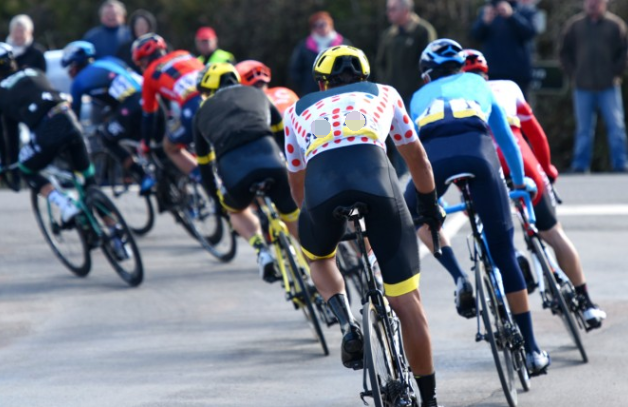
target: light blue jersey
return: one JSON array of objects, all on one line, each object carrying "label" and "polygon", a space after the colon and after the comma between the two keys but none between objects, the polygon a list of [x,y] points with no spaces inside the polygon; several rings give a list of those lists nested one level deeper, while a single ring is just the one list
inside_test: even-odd
[{"label": "light blue jersey", "polygon": [[[410,113],[420,138],[429,135],[435,137],[448,134],[463,134],[467,132],[480,131],[488,124],[493,133],[495,140],[503,152],[511,172],[511,176],[515,185],[522,185],[524,176],[522,157],[514,136],[511,131],[504,110],[498,103],[486,81],[480,75],[469,73],[462,73],[441,78],[428,83],[414,93],[410,105]],[[456,145],[449,147],[455,149]]]}]

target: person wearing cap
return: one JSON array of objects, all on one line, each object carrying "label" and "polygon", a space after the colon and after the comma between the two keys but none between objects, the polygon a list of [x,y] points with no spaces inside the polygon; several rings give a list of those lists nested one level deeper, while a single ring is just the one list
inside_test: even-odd
[{"label": "person wearing cap", "polygon": [[311,15],[308,21],[310,30],[310,35],[298,43],[294,49],[291,58],[289,68],[289,76],[295,90],[300,97],[319,90],[318,85],[312,78],[311,72],[314,61],[319,53],[327,48],[339,45],[350,45],[352,43],[334,30],[334,22],[330,14],[324,10]]},{"label": "person wearing cap", "polygon": [[213,28],[206,26],[198,29],[195,36],[196,49],[199,54],[198,59],[206,65],[212,63],[225,62],[234,64],[236,60],[233,54],[224,50],[218,48],[218,38]]}]

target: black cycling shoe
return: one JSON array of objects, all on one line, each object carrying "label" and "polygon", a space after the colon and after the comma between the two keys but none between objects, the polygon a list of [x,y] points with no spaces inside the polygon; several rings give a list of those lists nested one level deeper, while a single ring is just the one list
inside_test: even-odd
[{"label": "black cycling shoe", "polygon": [[460,277],[457,282],[457,285],[455,293],[455,301],[456,309],[459,315],[466,318],[473,318],[477,315],[476,308],[476,303],[473,291],[473,287],[469,281],[465,277]]},{"label": "black cycling shoe", "polygon": [[342,362],[345,367],[354,369],[355,370],[363,369],[363,351],[364,341],[362,333],[359,326],[353,324],[348,331],[343,336],[341,348],[341,356]]},{"label": "black cycling shoe", "polygon": [[437,401],[436,398],[434,398],[430,400],[421,404],[421,407],[442,407],[440,406],[439,406]]}]

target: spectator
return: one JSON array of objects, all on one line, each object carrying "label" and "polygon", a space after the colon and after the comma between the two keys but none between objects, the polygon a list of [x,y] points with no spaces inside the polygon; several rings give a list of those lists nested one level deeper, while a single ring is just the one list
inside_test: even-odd
[{"label": "spectator", "polygon": [[482,50],[491,69],[491,78],[495,80],[502,79],[511,80],[518,84],[527,99],[529,86],[532,78],[532,56],[534,47],[533,40],[537,33],[536,7],[530,3],[523,5],[517,0],[489,0],[491,3],[484,5],[471,29],[471,36],[482,44]]},{"label": "spectator", "polygon": [[627,65],[628,40],[626,23],[618,16],[607,11],[608,0],[584,0],[584,12],[576,15],[567,22],[562,34],[560,50],[560,58],[562,66],[573,82],[574,88],[573,96],[575,115],[577,126],[575,136],[574,155],[571,166],[572,172],[585,172],[589,170],[596,119],[596,110],[600,110],[605,120],[613,172],[627,172],[626,133],[621,88],[621,77]]},{"label": "spectator", "polygon": [[117,53],[117,57],[125,62],[130,67],[140,74],[142,74],[141,69],[133,63],[131,49],[134,40],[145,34],[152,32],[157,33],[157,22],[155,16],[149,11],[142,9],[138,9],[130,15],[128,26],[131,34],[131,39],[128,41],[120,45]]},{"label": "spectator", "polygon": [[197,32],[195,38],[196,49],[199,54],[198,59],[206,65],[210,63],[226,62],[234,65],[236,61],[234,55],[228,52],[218,48],[218,39],[213,27],[200,27]]},{"label": "spectator", "polygon": [[435,29],[430,23],[422,19],[413,11],[414,5],[414,0],[387,0],[387,16],[391,25],[382,35],[377,53],[376,66],[376,72],[379,82],[393,86],[400,94],[406,106],[409,106],[410,99],[415,91],[422,85],[418,65],[421,54],[427,45],[437,38]]},{"label": "spectator", "polygon": [[325,11],[321,11],[310,16],[309,21],[310,35],[301,41],[295,48],[291,57],[289,71],[290,78],[298,95],[302,97],[306,94],[320,90],[317,84],[312,77],[312,66],[319,52],[329,47],[343,44],[348,45],[352,44],[341,35],[334,30],[334,23],[329,13]]},{"label": "spectator", "polygon": [[34,42],[33,38],[34,26],[32,19],[27,15],[21,14],[12,18],[9,25],[9,35],[7,38],[7,43],[12,46],[15,59],[19,69],[23,69],[28,67],[40,69],[41,71],[46,72],[46,61],[44,55],[45,48],[39,44]]},{"label": "spectator", "polygon": [[83,39],[93,44],[96,50],[96,59],[106,56],[115,56],[121,44],[125,43],[131,39],[131,34],[128,26],[125,25],[126,13],[126,8],[124,4],[117,0],[107,0],[99,7],[99,14],[101,25],[93,28],[86,33]]}]

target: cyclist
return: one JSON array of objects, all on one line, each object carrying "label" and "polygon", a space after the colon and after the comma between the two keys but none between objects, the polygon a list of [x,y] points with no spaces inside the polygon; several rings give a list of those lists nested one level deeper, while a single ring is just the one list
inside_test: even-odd
[{"label": "cyclist", "polygon": [[150,141],[155,133],[155,125],[159,104],[157,95],[177,104],[180,108],[180,118],[181,126],[176,130],[168,134],[163,143],[164,151],[174,164],[185,174],[189,174],[196,180],[200,180],[200,174],[197,168],[196,161],[192,154],[185,149],[193,140],[192,123],[194,115],[201,103],[201,98],[196,88],[196,82],[198,74],[205,66],[187,51],[179,50],[168,53],[166,43],[162,37],[153,33],[148,33],[135,40],[132,46],[132,57],[135,64],[139,66],[143,72],[142,103],[143,114],[142,127],[143,151],[148,152]]},{"label": "cyclist", "polygon": [[[432,164],[439,198],[445,193],[447,188],[445,181],[453,175],[467,172],[476,175],[469,183],[475,208],[482,221],[487,242],[493,261],[502,273],[505,292],[514,318],[519,327],[525,343],[527,368],[533,376],[545,372],[550,363],[550,358],[547,352],[540,350],[535,340],[525,281],[516,259],[513,241],[514,229],[510,213],[510,204],[501,169],[488,128],[489,124],[511,170],[511,174],[515,189],[525,189],[521,154],[507,122],[505,113],[493,95],[486,81],[476,75],[460,72],[465,61],[460,54],[462,47],[455,41],[448,39],[439,39],[427,45],[421,56],[420,69],[425,85],[415,93],[411,101],[411,114]],[[409,183],[405,194],[409,207],[413,208],[414,193],[413,185]],[[455,261],[452,250],[443,250],[444,263]]]},{"label": "cyclist", "polygon": [[[19,168],[30,187],[44,197],[53,205],[59,208],[63,222],[69,223],[79,210],[69,197],[54,188],[52,184],[38,172],[47,166],[63,151],[68,151],[70,158],[69,163],[73,170],[84,174],[86,187],[94,184],[94,169],[90,163],[80,126],[68,102],[67,96],[53,89],[50,83],[43,72],[37,69],[27,68],[18,72],[12,49],[8,44],[0,42],[0,120],[4,119],[6,133],[12,137],[17,137],[18,123],[22,122],[27,125],[32,134],[30,142],[22,147],[19,153]],[[4,132],[0,124],[0,133]]]},{"label": "cyclist", "polygon": [[[533,179],[537,187],[537,194],[533,202],[537,226],[540,235],[554,250],[559,264],[573,283],[584,313],[585,321],[590,328],[599,328],[606,317],[606,313],[593,304],[590,298],[578,253],[557,219],[555,209],[556,201],[552,192],[552,185],[559,173],[551,163],[550,151],[546,135],[525,99],[521,90],[515,82],[504,80],[490,80],[488,83],[499,103],[505,110],[510,127],[522,152],[525,175]],[[466,58],[462,71],[478,74],[488,81],[489,67],[482,53],[476,50],[466,49],[462,55]],[[496,148],[505,174],[509,176],[510,172],[501,150]]]},{"label": "cyclist", "polygon": [[[278,146],[273,139],[273,132],[283,130],[281,115],[262,91],[254,87],[241,86],[239,76],[234,66],[228,63],[214,63],[207,66],[198,77],[198,89],[205,100],[195,115],[193,129],[198,162],[204,185],[210,194],[215,195],[217,191],[222,205],[229,213],[233,228],[252,245],[257,254],[261,277],[269,283],[279,279],[271,253],[263,237],[259,220],[250,207],[255,197],[250,188],[253,183],[272,178],[274,183],[269,195],[292,234],[297,237],[296,221],[300,212],[290,194],[285,162]],[[217,190],[213,170],[214,162],[222,183],[221,189]]]},{"label": "cyclist", "polygon": [[140,182],[140,194],[147,194],[155,183],[154,177],[145,173],[144,169],[135,161],[129,151],[118,144],[121,139],[141,139],[141,89],[143,78],[134,72],[122,61],[114,57],[108,56],[95,61],[95,49],[92,43],[84,41],[75,41],[70,43],[64,48],[61,63],[63,67],[68,69],[68,74],[73,80],[71,87],[72,103],[72,109],[76,115],[80,116],[82,105],[82,96],[87,95],[100,101],[112,110],[107,118],[98,126],[97,133],[106,149],[121,162],[124,168],[129,170]]},{"label": "cyclist", "polygon": [[329,48],[319,53],[313,67],[313,75],[321,91],[305,95],[284,114],[286,144],[285,148],[293,197],[302,209],[299,218],[299,233],[303,250],[311,262],[311,274],[318,291],[325,299],[339,321],[342,333],[341,357],[344,367],[360,368],[363,356],[363,336],[348,304],[343,279],[336,265],[335,255],[338,243],[345,229],[346,222],[334,218],[333,211],[339,205],[347,206],[359,201],[366,203],[370,209],[365,218],[370,244],[378,259],[385,285],[385,294],[401,322],[406,353],[420,390],[423,406],[436,406],[435,379],[428,324],[419,294],[419,254],[412,219],[404,203],[394,168],[389,164],[384,145],[390,132],[395,143],[408,165],[417,189],[422,214],[432,219],[437,225],[443,221],[443,215],[437,203],[431,167],[398,93],[394,88],[366,81],[370,72],[369,61],[360,49],[344,45]]},{"label": "cyclist", "polygon": [[273,103],[278,110],[282,115],[288,107],[292,106],[299,98],[293,91],[285,87],[277,87],[269,88],[269,84],[271,80],[271,69],[261,62],[253,60],[246,60],[236,64],[235,67],[240,76],[242,85],[249,86],[254,86],[263,90]]}]

